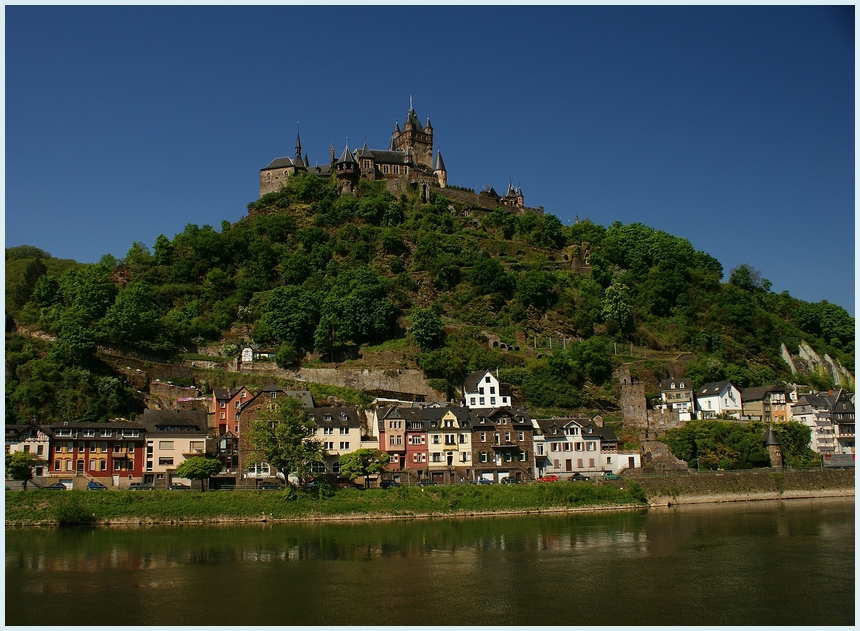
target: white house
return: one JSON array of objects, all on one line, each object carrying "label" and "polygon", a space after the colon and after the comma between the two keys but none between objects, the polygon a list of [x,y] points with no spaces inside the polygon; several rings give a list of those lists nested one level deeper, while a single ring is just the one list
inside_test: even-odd
[{"label": "white house", "polygon": [[501,384],[496,376],[489,371],[474,371],[466,377],[464,384],[465,405],[471,409],[493,408],[511,406],[513,405],[510,387],[508,384]]},{"label": "white house", "polygon": [[672,378],[661,381],[661,395],[664,409],[677,410],[679,415],[679,420],[686,421],[691,420],[694,409],[694,400],[692,384],[688,378],[683,378],[677,379]]},{"label": "white house", "polygon": [[741,392],[730,382],[726,381],[707,383],[696,392],[696,403],[699,419],[715,419],[720,417],[739,418],[742,410]]}]

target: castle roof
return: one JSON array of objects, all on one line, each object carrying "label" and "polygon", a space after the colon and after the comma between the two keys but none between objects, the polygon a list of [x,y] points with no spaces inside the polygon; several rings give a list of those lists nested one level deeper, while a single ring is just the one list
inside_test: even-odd
[{"label": "castle roof", "polygon": [[446,171],[444,164],[441,154],[441,151],[437,151],[437,157],[433,169],[435,171]]},{"label": "castle roof", "polygon": [[407,114],[405,126],[411,123],[414,129],[418,131],[423,131],[423,128],[418,119],[415,110],[410,107],[410,109]]},{"label": "castle roof", "polygon": [[372,158],[374,157],[374,153],[369,149],[366,140],[362,148],[359,153],[360,153],[361,157],[368,157]]},{"label": "castle roof", "polygon": [[340,163],[354,163],[357,162],[349,150],[348,142],[340,158],[337,162]]}]

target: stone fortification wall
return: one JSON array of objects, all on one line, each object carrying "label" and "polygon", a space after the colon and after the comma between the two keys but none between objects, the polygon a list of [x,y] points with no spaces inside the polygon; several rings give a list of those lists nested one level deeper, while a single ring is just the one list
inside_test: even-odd
[{"label": "stone fortification wall", "polygon": [[422,371],[411,369],[391,369],[385,370],[330,368],[301,368],[297,371],[284,371],[290,373],[286,376],[302,381],[312,382],[370,391],[383,391],[423,395],[427,401],[444,402],[444,397],[430,388],[427,384]]},{"label": "stone fortification wall", "polygon": [[790,470],[756,469],[755,470],[690,473],[669,472],[661,476],[648,476],[646,471],[638,470],[625,471],[624,479],[635,479],[643,488],[650,501],[657,504],[668,502],[674,504],[684,503],[684,498],[706,501],[728,501],[720,498],[734,496],[735,501],[747,494],[750,499],[761,499],[761,494],[769,494],[775,499],[794,496],[824,496],[829,493],[853,494],[855,486],[855,472],[851,470]]}]

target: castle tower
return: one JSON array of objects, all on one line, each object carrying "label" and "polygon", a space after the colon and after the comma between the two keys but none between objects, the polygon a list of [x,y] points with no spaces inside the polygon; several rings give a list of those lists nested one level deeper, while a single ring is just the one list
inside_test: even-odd
[{"label": "castle tower", "polygon": [[408,146],[412,151],[413,161],[416,166],[422,166],[428,170],[433,170],[432,162],[433,158],[432,149],[433,128],[429,126],[429,117],[427,127],[422,126],[418,119],[415,111],[412,107],[410,98],[410,107],[404,124],[403,131],[398,132],[398,124],[393,134],[393,145],[398,150],[405,150]]},{"label": "castle tower", "polygon": [[440,188],[446,188],[447,184],[447,174],[441,154],[441,151],[437,151],[437,155],[433,171],[434,175],[437,177]]},{"label": "castle tower", "polygon": [[354,188],[357,184],[360,176],[360,170],[359,165],[351,153],[347,143],[341,156],[335,165],[338,190],[341,194],[346,193],[352,193]]},{"label": "castle tower", "polygon": [[781,446],[772,428],[768,427],[763,437],[763,444],[767,448],[770,458],[772,468],[783,468],[783,460],[781,452]]}]

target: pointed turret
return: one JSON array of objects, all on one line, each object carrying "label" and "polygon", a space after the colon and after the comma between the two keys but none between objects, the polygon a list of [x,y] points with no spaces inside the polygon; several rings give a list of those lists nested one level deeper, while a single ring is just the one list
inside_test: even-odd
[{"label": "pointed turret", "polygon": [[358,180],[360,174],[360,170],[358,164],[350,150],[347,142],[342,154],[335,165],[339,191],[342,193],[351,193]]},{"label": "pointed turret", "polygon": [[447,184],[447,174],[441,154],[441,151],[437,151],[435,162],[433,169],[434,175],[436,175],[440,188],[446,188]]},{"label": "pointed turret", "polygon": [[429,133],[432,129],[431,123],[429,117],[426,120],[425,130]]},{"label": "pointed turret", "polygon": [[374,158],[373,154],[369,148],[366,141],[365,141],[363,146],[361,150],[360,151],[360,156],[363,158]]},{"label": "pointed turret", "polygon": [[342,164],[346,164],[350,163],[355,164],[356,162],[352,154],[349,149],[348,143],[347,143],[337,163],[338,165]]}]

